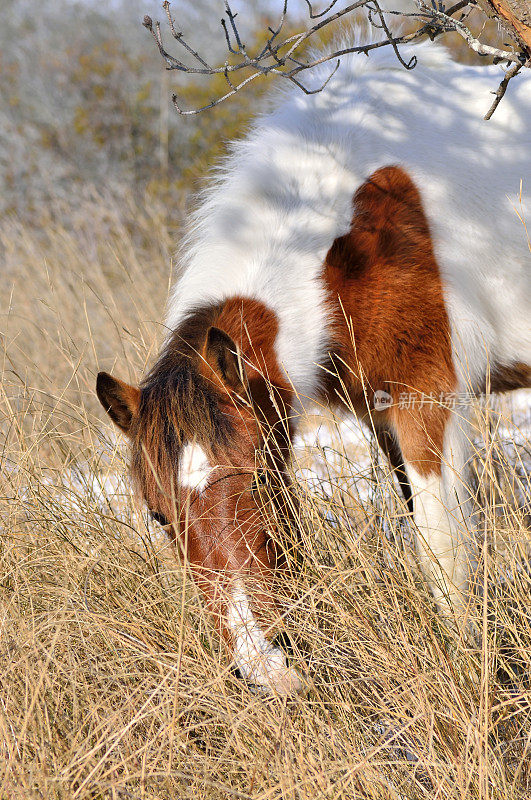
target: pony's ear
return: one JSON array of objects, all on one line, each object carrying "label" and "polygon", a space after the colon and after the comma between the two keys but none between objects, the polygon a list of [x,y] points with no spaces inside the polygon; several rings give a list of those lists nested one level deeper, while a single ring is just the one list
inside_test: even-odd
[{"label": "pony's ear", "polygon": [[100,402],[115,424],[127,434],[130,428],[134,416],[138,413],[140,402],[140,389],[122,381],[105,372],[100,372],[97,377],[96,391]]},{"label": "pony's ear", "polygon": [[228,388],[237,392],[243,390],[247,382],[244,365],[238,347],[230,336],[219,328],[212,326],[208,330],[203,351],[204,361],[223,383]]}]

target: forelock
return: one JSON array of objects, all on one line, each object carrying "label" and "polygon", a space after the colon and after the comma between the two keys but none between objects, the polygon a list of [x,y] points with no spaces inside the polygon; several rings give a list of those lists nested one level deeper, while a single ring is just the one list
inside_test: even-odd
[{"label": "forelock", "polygon": [[171,498],[175,478],[180,462],[183,446],[188,442],[197,441],[207,452],[227,447],[231,439],[232,427],[229,419],[220,408],[220,398],[214,386],[205,380],[198,367],[197,347],[190,343],[190,337],[183,341],[182,333],[175,332],[156,363],[142,383],[139,413],[131,433],[131,469],[132,477],[148,503],[163,492]]}]

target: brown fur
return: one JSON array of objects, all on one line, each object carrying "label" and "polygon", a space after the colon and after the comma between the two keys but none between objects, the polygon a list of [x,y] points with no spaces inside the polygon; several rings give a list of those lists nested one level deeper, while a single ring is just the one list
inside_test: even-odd
[{"label": "brown fur", "polygon": [[525,388],[531,388],[531,366],[520,362],[516,362],[509,365],[496,365],[490,376],[490,390],[493,392],[505,392]]},{"label": "brown fur", "polygon": [[[174,332],[158,360],[141,384],[139,411],[129,431],[132,452],[131,465],[132,475],[151,510],[172,517],[167,506],[175,503],[175,473],[183,444],[188,440],[197,439],[209,453],[217,445],[226,446],[233,437],[231,421],[220,410],[218,393],[201,373],[198,367],[199,354],[206,333],[215,314],[212,308],[203,308],[185,320],[178,330]],[[165,507],[161,508],[161,496]]]},{"label": "brown fur", "polygon": [[404,171],[398,167],[387,167],[376,171],[354,196],[354,213],[350,232],[334,242],[326,258],[325,275],[333,318],[331,367],[340,380],[329,375],[326,382],[329,395],[346,393],[360,415],[365,417],[375,390],[387,391],[396,402],[389,410],[372,413],[375,424],[384,426],[397,437],[403,455],[422,474],[439,471],[443,434],[449,411],[440,404],[419,408],[420,401],[411,409],[398,408],[397,402],[401,393],[416,393],[419,401],[422,394],[438,396],[455,391],[456,379],[452,359],[450,329],[437,262],[434,255],[429,228],[418,190]]}]

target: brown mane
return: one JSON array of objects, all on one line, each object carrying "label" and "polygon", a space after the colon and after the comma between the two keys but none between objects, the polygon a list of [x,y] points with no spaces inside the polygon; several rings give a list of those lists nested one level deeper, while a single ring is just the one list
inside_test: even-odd
[{"label": "brown mane", "polygon": [[161,488],[171,503],[172,489],[182,447],[188,441],[196,439],[207,452],[224,447],[231,441],[232,429],[230,420],[220,409],[218,392],[212,382],[208,381],[201,372],[201,348],[207,331],[219,314],[220,306],[210,306],[195,310],[172,334],[158,359],[140,385],[141,392],[139,413],[131,433],[131,470],[134,481],[146,499],[149,507],[153,508]]}]

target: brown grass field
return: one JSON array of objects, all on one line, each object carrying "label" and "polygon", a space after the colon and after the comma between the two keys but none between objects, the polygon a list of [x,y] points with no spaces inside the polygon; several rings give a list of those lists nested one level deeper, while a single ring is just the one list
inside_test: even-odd
[{"label": "brown grass field", "polygon": [[[528,552],[530,437],[529,413],[522,404],[512,420],[510,400],[478,415],[477,476],[486,511],[482,517],[478,579],[486,584],[485,596],[469,609],[478,633],[476,646],[439,618],[415,567],[410,545],[400,546],[398,534],[403,509],[377,453],[330,420],[318,444],[299,448],[296,459],[304,548],[292,556],[285,580],[276,587],[295,643],[295,661],[307,672],[307,692],[290,699],[258,696],[229,674],[230,660],[204,613],[189,575],[132,496],[126,476],[126,446],[108,422],[93,393],[97,369],[115,370],[124,379],[137,380],[163,336],[160,321],[169,284],[173,235],[163,206],[124,199],[118,208],[97,196],[77,196],[69,206],[48,208],[36,228],[8,218],[0,226],[1,397],[0,550],[0,800],[176,799],[329,800],[466,800],[522,800],[531,797],[531,593]],[[306,422],[306,442],[311,441],[317,424]]]}]

